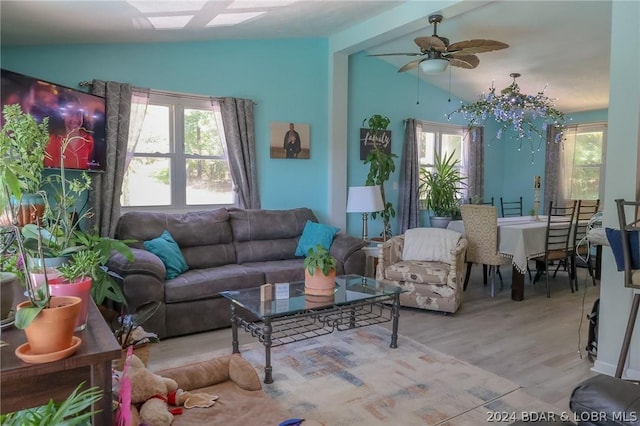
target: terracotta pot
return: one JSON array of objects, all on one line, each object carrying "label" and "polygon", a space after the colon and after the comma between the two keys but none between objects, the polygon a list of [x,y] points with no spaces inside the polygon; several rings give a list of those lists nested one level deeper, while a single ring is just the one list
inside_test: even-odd
[{"label": "terracotta pot", "polygon": [[336,273],[335,268],[331,270],[328,275],[324,275],[320,269],[316,269],[312,276],[306,268],[305,270],[305,294],[314,295],[323,295],[328,296],[334,294]]},{"label": "terracotta pot", "polygon": [[[51,297],[50,303],[50,307],[42,310],[36,318],[24,330],[29,344],[31,353],[36,355],[43,354],[48,354],[61,351],[68,348],[72,345],[72,341],[75,325],[80,307],[81,299],[77,297],[69,296],[63,297]],[[30,304],[29,300],[21,303],[17,307],[18,310]]]},{"label": "terracotta pot", "polygon": [[76,323],[75,331],[85,330],[86,326],[92,281],[91,277],[82,277],[71,283],[65,282],[64,278],[58,277],[49,280],[50,295],[55,296],[75,296],[81,299],[80,309],[78,315]]}]

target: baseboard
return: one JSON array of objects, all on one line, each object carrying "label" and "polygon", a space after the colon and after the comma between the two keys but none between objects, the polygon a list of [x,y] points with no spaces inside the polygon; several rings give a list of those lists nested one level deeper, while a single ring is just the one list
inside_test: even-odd
[{"label": "baseboard", "polygon": [[[615,376],[617,365],[596,360],[593,367],[592,366],[591,371],[611,376]],[[635,380],[640,380],[640,370],[629,368],[623,371],[623,379]]]}]

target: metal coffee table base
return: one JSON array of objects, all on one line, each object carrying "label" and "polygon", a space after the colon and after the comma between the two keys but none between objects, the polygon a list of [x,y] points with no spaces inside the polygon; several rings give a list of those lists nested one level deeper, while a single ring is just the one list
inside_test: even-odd
[{"label": "metal coffee table base", "polygon": [[390,347],[397,348],[397,338],[400,307],[399,300],[399,292],[385,296],[381,296],[373,300],[358,302],[342,306],[332,306],[324,309],[308,310],[289,315],[264,318],[262,322],[252,322],[241,317],[236,311],[236,305],[231,302],[232,345],[233,353],[239,353],[238,327],[242,327],[247,332],[258,339],[265,347],[265,374],[264,383],[273,383],[271,359],[271,348],[328,334],[336,331],[342,331],[392,321],[392,333]]}]

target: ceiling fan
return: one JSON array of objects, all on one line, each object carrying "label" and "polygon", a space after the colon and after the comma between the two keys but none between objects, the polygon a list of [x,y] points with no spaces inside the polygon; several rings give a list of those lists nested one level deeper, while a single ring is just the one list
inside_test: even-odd
[{"label": "ceiling fan", "polygon": [[469,69],[477,68],[480,59],[475,54],[504,49],[509,45],[500,41],[481,39],[475,39],[457,42],[450,45],[448,38],[437,35],[437,25],[442,22],[443,16],[439,14],[429,15],[429,23],[433,24],[434,27],[433,36],[415,37],[414,41],[420,49],[420,53],[399,53],[375,54],[369,56],[391,56],[395,55],[414,56],[419,56],[421,57],[406,64],[397,71],[404,72],[420,66],[423,71],[428,73],[432,73],[444,71],[448,65]]}]

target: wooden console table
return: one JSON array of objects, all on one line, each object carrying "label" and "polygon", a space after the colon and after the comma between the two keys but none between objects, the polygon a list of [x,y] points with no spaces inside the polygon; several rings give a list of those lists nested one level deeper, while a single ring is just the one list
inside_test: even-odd
[{"label": "wooden console table", "polygon": [[83,340],[76,353],[70,357],[54,362],[38,364],[27,364],[17,358],[14,352],[17,347],[26,342],[24,331],[11,327],[1,332],[0,339],[9,344],[1,348],[0,357],[1,372],[0,377],[0,412],[6,413],[46,404],[51,399],[57,402],[66,399],[75,388],[84,380],[84,388],[96,386],[103,390],[103,397],[94,405],[93,410],[102,410],[93,417],[92,425],[112,425],[112,360],[121,357],[121,349],[110,328],[104,320],[93,300],[90,304],[86,330],[75,334]]}]

